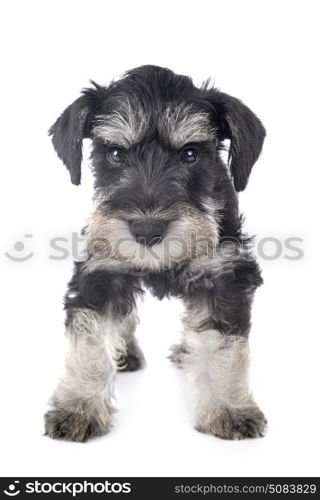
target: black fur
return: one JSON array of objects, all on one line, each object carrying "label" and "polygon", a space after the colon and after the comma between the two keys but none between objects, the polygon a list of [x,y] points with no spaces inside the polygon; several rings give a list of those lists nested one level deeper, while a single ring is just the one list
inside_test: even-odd
[{"label": "black fur", "polygon": [[200,303],[206,302],[210,313],[205,321],[199,322],[198,330],[214,329],[226,334],[242,335],[247,336],[250,328],[250,311],[253,294],[256,288],[262,284],[262,280],[259,267],[254,259],[247,254],[247,258],[230,259],[224,271],[211,269],[205,270],[195,280],[189,266],[184,265],[176,269],[158,273],[150,273],[145,281],[146,285],[158,299],[166,297],[178,297],[183,299],[187,302]]},{"label": "black fur", "polygon": [[68,290],[65,296],[64,302],[67,313],[67,323],[73,309],[84,307],[95,310],[101,313],[105,311],[107,305],[111,305],[112,313],[116,316],[123,316],[129,314],[135,305],[136,296],[143,293],[141,286],[140,273],[130,273],[122,274],[105,271],[98,271],[88,274],[83,271],[83,263],[77,262],[75,265],[74,275],[68,285]]}]

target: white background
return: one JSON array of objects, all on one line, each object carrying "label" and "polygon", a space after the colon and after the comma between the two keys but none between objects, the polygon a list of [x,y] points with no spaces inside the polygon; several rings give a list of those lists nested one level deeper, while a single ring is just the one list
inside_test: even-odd
[{"label": "white background", "polygon": [[[70,476],[154,475],[215,476],[319,475],[319,290],[318,286],[319,212],[319,76],[316,70],[319,60],[319,17],[317,1],[188,1],[56,1],[14,1],[1,2],[1,194],[1,376],[1,475]],[[251,380],[256,398],[269,419],[269,430],[265,439],[237,442],[227,442],[195,431],[183,377],[166,359],[168,346],[179,338],[179,302],[159,302],[147,297],[142,307],[138,334],[148,362],[146,369],[135,374],[119,374],[116,389],[119,410],[113,431],[104,437],[82,444],[55,441],[43,436],[43,412],[60,373],[64,347],[62,297],[71,274],[72,258],[62,261],[49,259],[48,241],[55,236],[69,236],[83,225],[90,211],[92,182],[87,160],[89,149],[86,144],[82,187],[71,186],[68,175],[52,148],[46,131],[63,109],[73,101],[90,79],[106,84],[127,69],[149,63],[170,67],[179,73],[188,74],[198,83],[210,76],[219,88],[240,98],[263,119],[268,132],[263,155],[254,168],[247,190],[241,196],[241,205],[247,216],[247,229],[260,237],[276,237],[282,242],[292,236],[303,238],[304,258],[295,262],[284,257],[291,253],[283,247],[279,259],[261,261],[265,284],[257,293],[253,314]],[[19,257],[31,251],[35,255],[24,263],[11,261],[3,252]],[[24,241],[24,251],[13,250],[16,241]]]}]

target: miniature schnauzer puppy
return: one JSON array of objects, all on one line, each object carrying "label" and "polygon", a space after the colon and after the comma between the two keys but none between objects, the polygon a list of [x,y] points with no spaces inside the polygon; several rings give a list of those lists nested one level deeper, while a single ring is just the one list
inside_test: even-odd
[{"label": "miniature schnauzer puppy", "polygon": [[[254,113],[240,101],[212,87],[208,82],[198,89],[189,78],[157,66],[143,66],[126,73],[124,77],[106,87],[94,83],[62,113],[50,130],[54,148],[68,170],[73,184],[81,184],[82,139],[92,139],[92,167],[95,178],[94,210],[84,231],[87,253],[85,260],[77,262],[65,298],[66,330],[69,346],[64,375],[50,401],[51,406],[45,417],[45,431],[51,437],[83,442],[92,437],[102,435],[110,431],[114,410],[113,392],[117,369],[136,370],[143,366],[144,358],[134,335],[137,323],[136,300],[146,287],[157,298],[176,297],[184,301],[183,336],[180,344],[173,346],[170,359],[186,372],[194,399],[196,429],[226,439],[252,438],[264,435],[266,419],[251,395],[248,382],[250,311],[255,290],[262,282],[259,268],[250,250],[250,241],[242,232],[242,219],[238,209],[237,192],[245,189],[251,170],[261,151],[266,131]],[[229,146],[228,163],[223,162],[221,151]]]}]

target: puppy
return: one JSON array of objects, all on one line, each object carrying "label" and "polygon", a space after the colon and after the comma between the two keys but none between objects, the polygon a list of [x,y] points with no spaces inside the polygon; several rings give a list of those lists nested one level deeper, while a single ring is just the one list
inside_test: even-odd
[{"label": "puppy", "polygon": [[[263,124],[242,102],[206,84],[198,89],[189,78],[157,66],[142,66],[126,73],[123,78],[105,87],[94,84],[65,110],[50,129],[54,148],[68,170],[73,184],[81,184],[82,140],[89,137],[92,142],[92,166],[95,178],[94,211],[84,231],[87,244],[87,259],[77,263],[65,297],[66,333],[69,343],[65,373],[50,401],[51,409],[45,414],[45,430],[50,437],[81,441],[110,431],[114,409],[113,396],[115,376],[118,369],[135,370],[143,366],[144,357],[134,335],[137,322],[136,299],[147,287],[155,297],[178,297],[184,302],[183,336],[180,344],[172,347],[170,359],[185,371],[194,399],[196,429],[226,439],[239,439],[263,436],[267,421],[252,397],[248,384],[248,338],[250,327],[250,310],[255,290],[262,282],[258,265],[250,252],[250,240],[242,234],[237,193],[245,189],[251,170],[261,151],[265,135]],[[225,140],[230,141],[228,166],[222,161],[221,152],[225,147]]]}]

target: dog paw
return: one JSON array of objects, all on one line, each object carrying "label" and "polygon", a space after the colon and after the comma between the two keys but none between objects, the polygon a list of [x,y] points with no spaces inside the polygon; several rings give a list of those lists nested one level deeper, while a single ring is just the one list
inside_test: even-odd
[{"label": "dog paw", "polygon": [[78,412],[60,409],[54,409],[48,411],[45,415],[45,435],[47,435],[53,439],[63,439],[78,442],[84,442],[91,438],[106,434],[110,429],[111,426],[108,418],[102,425],[100,418],[99,420],[93,415],[83,412]]},{"label": "dog paw", "polygon": [[141,349],[137,343],[127,347],[127,353],[119,357],[117,361],[117,366],[119,371],[135,371],[141,369],[145,366],[145,359],[143,353]]},{"label": "dog paw", "polygon": [[218,411],[215,411],[211,419],[209,418],[200,418],[195,427],[198,431],[212,434],[222,439],[235,440],[262,437],[264,436],[267,428],[267,421],[264,415],[257,406],[248,406],[250,407],[238,408],[234,408],[226,407]]},{"label": "dog paw", "polygon": [[168,359],[174,363],[178,368],[182,368],[185,360],[188,355],[188,351],[186,347],[183,343],[179,343],[181,344],[175,344],[170,347],[170,353],[168,357]]}]

